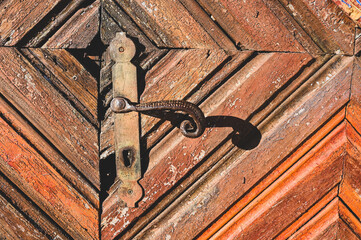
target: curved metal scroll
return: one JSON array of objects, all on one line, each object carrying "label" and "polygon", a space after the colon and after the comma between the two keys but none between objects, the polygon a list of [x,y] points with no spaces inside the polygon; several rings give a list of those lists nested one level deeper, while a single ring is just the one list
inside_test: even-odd
[{"label": "curved metal scroll", "polygon": [[191,138],[196,138],[202,135],[205,129],[205,118],[203,112],[194,104],[186,101],[180,100],[174,100],[160,101],[148,103],[138,103],[138,104],[130,102],[128,99],[121,97],[117,97],[112,100],[111,104],[111,108],[113,112],[118,113],[124,113],[133,111],[138,112],[144,112],[164,110],[181,111],[187,113],[193,120],[193,122],[187,120],[183,120],[180,126],[181,131],[184,136]]}]

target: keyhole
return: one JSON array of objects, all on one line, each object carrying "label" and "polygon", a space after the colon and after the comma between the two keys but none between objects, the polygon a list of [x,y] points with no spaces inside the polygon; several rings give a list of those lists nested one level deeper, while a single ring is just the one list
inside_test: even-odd
[{"label": "keyhole", "polygon": [[122,152],[124,165],[127,167],[130,167],[133,162],[134,158],[133,150],[131,149],[124,149]]}]

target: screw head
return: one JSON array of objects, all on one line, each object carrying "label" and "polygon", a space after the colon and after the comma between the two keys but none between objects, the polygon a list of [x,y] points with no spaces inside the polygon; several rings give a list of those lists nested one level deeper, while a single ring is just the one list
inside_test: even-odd
[{"label": "screw head", "polygon": [[119,112],[123,110],[126,106],[126,103],[124,99],[120,98],[114,98],[111,102],[111,108],[113,112]]}]

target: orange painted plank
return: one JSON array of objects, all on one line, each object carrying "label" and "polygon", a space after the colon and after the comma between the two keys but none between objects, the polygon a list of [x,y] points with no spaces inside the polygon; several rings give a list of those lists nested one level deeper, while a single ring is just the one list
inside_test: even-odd
[{"label": "orange painted plank", "polygon": [[319,201],[313,206],[309,209],[299,218],[279,234],[275,239],[279,240],[286,239],[287,239],[294,233],[299,229],[306,223],[309,221],[319,212],[333,200],[337,195],[339,186],[338,185],[328,193]]},{"label": "orange painted plank", "polygon": [[10,46],[14,46],[29,31],[47,14],[61,1],[59,0],[34,0],[30,2],[29,1],[11,0],[5,0],[0,2],[0,45]]},{"label": "orange painted plank", "polygon": [[340,200],[339,198],[335,198],[332,202],[327,205],[316,215],[301,228],[292,235],[289,239],[340,239],[355,240],[360,238],[359,231],[355,227],[354,222],[356,225],[360,225],[360,222],[353,217],[352,221],[344,221],[345,216],[352,216],[352,214],[347,208]]},{"label": "orange painted plank", "polygon": [[99,199],[98,192],[72,165],[68,161],[64,161],[63,155],[54,149],[31,125],[28,121],[20,116],[18,112],[11,107],[4,99],[0,98],[0,114],[6,121],[11,123],[12,127],[25,139],[31,143],[37,150],[41,152],[46,159],[70,182],[75,186],[80,193],[84,196],[97,208],[99,208]]},{"label": "orange painted plank", "polygon": [[79,9],[55,34],[51,36],[48,40],[42,47],[45,48],[84,48],[88,47],[95,36],[99,30],[99,10],[100,0],[98,0],[89,6],[83,9]]},{"label": "orange painted plank", "polygon": [[84,237],[90,239],[98,239],[98,211],[82,196],[72,188],[56,170],[22,138],[2,119],[0,119],[0,170],[10,179],[45,212],[66,231],[72,236],[77,239],[83,239]]},{"label": "orange painted plank", "polygon": [[327,193],[337,184],[341,181],[343,158],[342,154],[347,141],[345,128],[346,124],[344,123],[338,127],[323,140],[312,150],[298,161],[287,171],[224,226],[221,230],[214,235],[211,239],[238,239],[242,238],[249,239],[272,239],[286,226],[290,224]]},{"label": "orange painted plank", "polygon": [[332,0],[319,1],[297,0],[280,0],[280,1],[293,17],[323,51],[327,53],[334,53],[338,54],[343,53],[352,55],[354,50],[355,33],[354,22],[344,13],[338,7]]},{"label": "orange painted plank", "polygon": [[347,149],[347,156],[345,164],[344,176],[343,181],[340,187],[340,192],[339,194],[341,198],[354,213],[359,219],[361,216],[361,198],[359,193],[361,185],[361,160],[361,137],[350,124],[348,124],[347,131],[348,138],[350,143]]},{"label": "orange painted plank", "polygon": [[361,133],[361,61],[359,57],[355,57],[354,63],[353,76],[351,88],[351,100],[347,108],[347,119],[358,132]]},{"label": "orange painted plank", "polygon": [[97,112],[98,114],[98,90],[97,81],[69,52],[63,49],[39,49],[33,48],[28,50],[44,65],[44,67],[48,70],[50,74],[54,75],[54,80],[49,76],[52,82],[57,85],[58,88],[64,89],[64,92],[69,91],[68,97],[70,101],[77,100],[85,107],[85,111],[89,111],[94,119],[98,119]]},{"label": "orange painted plank", "polygon": [[[204,159],[207,155],[212,150],[233,131],[232,127],[217,128],[217,127],[207,129],[204,136],[198,139],[191,139],[183,138],[177,128],[167,136],[151,151],[149,159],[149,166],[145,175],[141,182],[142,185],[145,190],[145,197],[140,203],[138,209],[127,209],[126,213],[122,217],[118,217],[120,213],[116,212],[117,206],[113,206],[108,213],[105,209],[103,225],[104,225],[103,233],[105,237],[109,237],[114,236],[118,233],[167,191],[193,167]],[[243,68],[201,105],[201,107],[207,116],[217,116],[221,115],[226,116],[231,116],[235,118],[244,119],[261,105],[299,70],[302,66],[312,59],[308,54],[261,54]],[[119,229],[107,225],[107,222],[115,218],[119,219]],[[264,86],[260,89],[258,88],[258,94],[253,94],[257,85]],[[279,65],[281,61],[285,65]],[[282,73],[281,77],[278,73]]]},{"label": "orange painted plank", "polygon": [[336,197],[330,204],[328,204],[325,208],[298,231],[292,235],[289,239],[298,239],[302,240],[311,239],[336,239],[338,228],[338,223],[339,219],[338,208],[339,201]]},{"label": "orange painted plank", "polygon": [[350,212],[349,208],[343,204],[339,204],[339,209],[340,215],[341,217],[348,226],[350,228],[351,228],[354,233],[359,236],[359,239],[361,236],[361,224],[360,219],[355,216],[353,212]]},{"label": "orange painted plank", "polygon": [[12,48],[0,48],[0,93],[9,101],[61,152],[69,160],[99,189],[99,178],[98,141],[97,130],[47,81],[29,62],[20,55],[18,51]]},{"label": "orange painted plank", "polygon": [[[341,108],[348,100],[350,81],[350,75],[346,73],[352,70],[352,58],[336,56],[307,81],[272,113],[259,127],[262,137],[258,147],[250,151],[235,150],[234,154],[224,160],[222,165],[217,168],[211,170],[177,200],[177,204],[171,205],[165,215],[153,222],[158,228],[146,228],[137,237],[142,238],[149,237],[162,238],[168,235],[179,238],[188,237],[195,237],[201,230],[205,228],[230,206],[234,203],[264,177],[312,133]],[[157,178],[153,177],[153,183],[148,192],[151,199],[158,194],[159,187],[177,179],[181,168],[171,170],[170,181],[159,180],[160,172],[165,175],[166,171],[158,171]],[[244,75],[256,85],[255,80],[260,79],[266,82],[265,75],[270,77],[273,75],[264,71],[256,71],[256,67],[251,67],[252,61],[244,67]],[[148,174],[153,171],[163,163],[152,160],[149,165]],[[241,110],[247,111],[247,106],[252,106],[253,99],[243,94],[242,98],[247,102]],[[128,216],[133,210],[127,210],[122,217],[117,214],[108,215],[131,221]],[[219,99],[212,97],[208,100],[214,103],[221,103],[226,96],[215,94],[214,96],[219,96]],[[183,160],[191,156],[188,152],[190,144],[184,150],[185,156],[178,152],[177,156]],[[261,98],[260,91],[268,92],[264,84],[254,97]],[[170,157],[168,166],[175,165],[176,158]],[[163,151],[155,151],[162,159],[167,159],[167,155],[162,155]],[[257,72],[262,78],[252,78],[253,71]],[[175,223],[182,225],[182,229],[172,227]],[[278,67],[264,69],[277,71]],[[202,151],[206,147],[200,144],[198,146]],[[234,75],[235,79],[241,81],[241,77]],[[233,89],[237,89],[237,85],[232,84]],[[210,131],[217,131],[219,136],[220,130],[214,129]],[[227,87],[221,89],[227,92]],[[229,107],[233,106],[230,100]],[[179,140],[178,136],[172,139]],[[228,115],[224,110],[222,114]],[[275,75],[276,80],[280,75]],[[199,155],[194,154],[194,159]],[[246,93],[252,94],[252,90]],[[209,135],[206,139],[212,139]],[[235,103],[234,107],[240,106]],[[273,64],[277,62],[270,60]],[[148,178],[146,174],[144,181]]]},{"label": "orange painted plank", "polygon": [[311,149],[322,139],[329,133],[344,119],[345,113],[345,108],[335,116],[321,129],[315,134],[306,142],[298,149],[285,161],[278,167],[274,170],[263,180],[254,187],[251,192],[246,195],[239,201],[229,210],[215,223],[204,232],[199,238],[199,240],[207,239],[210,237],[231,219],[239,212],[251,201],[259,194],[265,189],[296,162]]},{"label": "orange painted plank", "polygon": [[179,1],[157,0],[150,0],[146,1],[136,0],[118,0],[116,1],[138,25],[151,40],[156,43],[158,47],[179,48],[206,48],[210,49],[219,48],[217,44],[205,30],[191,15]]},{"label": "orange painted plank", "polygon": [[[4,193],[6,197],[11,204],[7,205],[11,205],[24,216],[28,219],[32,219],[34,221],[30,224],[31,228],[39,228],[40,232],[53,239],[68,239],[69,235],[65,234],[63,230],[53,221],[49,217],[46,213],[45,213],[32,201],[28,198],[13,184],[1,174],[0,177],[0,192]],[[37,225],[32,227],[32,224]],[[22,218],[21,215],[17,217]],[[11,227],[8,228],[11,229]]]},{"label": "orange painted plank", "polygon": [[303,52],[305,51],[303,47],[279,19],[277,15],[274,14],[262,0],[245,1],[223,0],[199,0],[200,4],[210,12],[213,17],[232,38],[237,43],[239,47],[250,50],[279,51]]},{"label": "orange painted plank", "polygon": [[[18,239],[31,240],[35,239],[44,240],[49,239],[31,223],[7,201],[4,197],[0,195],[0,239],[5,239],[3,240],[11,239],[15,240]],[[59,236],[59,239],[65,239]]]}]

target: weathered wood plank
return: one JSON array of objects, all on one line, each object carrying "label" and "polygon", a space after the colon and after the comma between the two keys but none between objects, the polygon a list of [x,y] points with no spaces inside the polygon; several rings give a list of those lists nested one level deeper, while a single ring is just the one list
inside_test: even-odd
[{"label": "weathered wood plank", "polygon": [[222,30],[218,26],[207,14],[200,6],[196,1],[192,0],[179,0],[179,1],[189,12],[192,16],[207,32],[220,47],[228,51],[232,51],[237,50],[235,45]]},{"label": "weathered wood plank", "polygon": [[354,50],[355,32],[353,21],[346,16],[337,6],[332,0],[320,1],[310,1],[304,0],[300,1],[296,0],[280,0],[280,1],[293,17],[323,51],[327,53],[346,54],[352,55]]},{"label": "weathered wood plank", "polygon": [[[227,59],[227,56],[223,50],[213,51],[196,49],[198,50],[170,50],[168,54],[156,65],[147,73],[145,81],[145,88],[140,99],[141,102],[149,102],[163,100],[178,100],[183,99],[197,87],[209,75],[223,62]],[[142,122],[142,136],[150,130],[159,120],[153,117],[142,115],[141,124]]]},{"label": "weathered wood plank", "polygon": [[[29,240],[36,239],[42,239],[46,240],[48,238],[36,228],[19,212],[8,202],[6,200],[3,196],[0,195],[0,224],[2,231],[0,231],[0,237],[4,239],[25,239]],[[3,237],[1,232],[5,233]]]},{"label": "weathered wood plank", "polygon": [[30,3],[28,1],[12,0],[6,0],[0,2],[0,45],[4,46],[12,46],[16,45],[19,40],[29,31],[48,13],[61,1],[59,0],[35,0]]},{"label": "weathered wood plank", "polygon": [[72,165],[65,161],[64,156],[53,148],[31,125],[28,121],[24,119],[13,109],[9,105],[3,98],[0,98],[0,114],[7,122],[11,124],[16,131],[20,135],[29,142],[31,143],[34,148],[41,152],[42,156],[54,166],[69,182],[73,184],[78,191],[84,196],[99,210],[99,199],[98,192],[93,187]]},{"label": "weathered wood plank", "polygon": [[328,193],[320,200],[313,206],[309,209],[300,217],[280,233],[275,239],[279,240],[283,239],[287,239],[294,233],[314,217],[319,212],[333,200],[337,197],[338,189],[338,185]]},{"label": "weathered wood plank", "polygon": [[[180,237],[187,236],[195,236],[199,230],[205,228],[211,221],[248,190],[285,157],[291,151],[330,117],[347,102],[349,93],[350,77],[347,72],[352,69],[352,58],[342,58],[336,57],[321,69],[317,74],[304,84],[283,103],[279,107],[260,127],[262,139],[256,151],[241,151],[237,154],[232,155],[222,166],[211,171],[178,199],[176,204],[169,209],[166,216],[156,224],[158,229],[150,229],[138,237],[148,235],[157,238],[167,235]],[[174,221],[183,226],[182,230],[172,227]],[[161,185],[162,183],[153,183],[149,197],[155,189],[156,184]],[[128,219],[129,211],[124,211],[123,219]],[[227,186],[240,186],[237,188],[231,188]],[[171,218],[176,214],[177,220]],[[192,211],[196,217],[191,217]],[[241,177],[245,175],[246,181]],[[264,77],[271,74],[263,74]],[[298,126],[293,128],[287,126]],[[289,131],[293,131],[292,135]]]},{"label": "weathered wood plank", "polygon": [[346,116],[348,120],[359,133],[361,133],[361,63],[360,58],[355,58],[354,63],[354,67],[352,77],[353,75],[351,90],[352,88],[350,102],[348,105],[347,110],[347,116]]},{"label": "weathered wood plank", "polygon": [[[34,221],[33,224],[35,224],[41,229],[42,233],[54,239],[69,239],[69,235],[64,234],[64,232],[58,227],[56,223],[39,209],[39,207],[34,204],[29,198],[25,197],[20,193],[19,189],[12,184],[6,179],[2,176],[0,176],[0,192],[6,194],[6,198],[11,200],[12,205],[18,209],[24,214]],[[29,223],[28,225],[32,228],[36,228]],[[4,225],[0,225],[0,226],[4,227]],[[16,214],[17,216],[20,214]],[[21,235],[17,236],[20,237]]]},{"label": "weathered wood plank", "polygon": [[96,187],[99,188],[98,157],[98,148],[97,133],[96,129],[75,110],[68,101],[65,100],[41,74],[35,70],[33,66],[19,54],[17,50],[10,48],[0,48],[0,63],[2,67],[0,69],[0,92],[53,144],[64,154],[66,158],[72,162]]},{"label": "weathered wood plank", "polygon": [[99,12],[100,0],[96,0],[94,3],[87,7],[79,10],[52,36],[48,40],[42,47],[45,48],[86,48],[90,43],[98,32],[99,28]]},{"label": "weathered wood plank", "polygon": [[356,29],[355,44],[355,49],[354,53],[355,55],[357,54],[359,55],[361,51],[361,28],[359,27],[357,28]]},{"label": "weathered wood plank", "polygon": [[[194,103],[198,103],[203,100],[208,96],[210,92],[220,87],[225,80],[237,72],[238,69],[250,58],[254,57],[254,52],[250,51],[243,51],[241,52],[235,52],[234,55],[229,56],[221,65],[216,68],[220,71],[215,70],[212,74],[207,76],[205,81],[197,85],[197,91],[192,91],[188,94],[185,90],[181,98],[186,96],[186,100]],[[166,122],[159,124],[159,122],[155,131],[144,132],[143,135],[145,139],[147,148],[148,149],[155,145],[162,137],[174,127],[170,122],[166,121]],[[167,86],[163,83],[162,89],[164,89],[167,93]],[[175,69],[171,71],[178,71]]]},{"label": "weathered wood plank", "polygon": [[250,239],[267,239],[274,238],[286,226],[290,224],[341,181],[343,159],[342,154],[346,140],[345,122],[322,141],[316,147],[303,157],[253,201],[248,205],[224,226],[212,239],[237,239],[241,238]]},{"label": "weathered wood plank", "polygon": [[[244,119],[261,105],[284,84],[298,72],[311,58],[308,54],[261,54],[243,68],[229,80],[200,106],[207,115],[221,116],[219,115],[231,116],[237,119]],[[235,126],[230,123],[229,128],[209,128],[201,139],[186,139],[182,137],[177,128],[163,139],[151,152],[149,166],[145,175],[141,183],[145,190],[146,197],[140,204],[140,208],[148,208],[150,204],[164,193],[192,168],[197,164],[202,161],[213,148],[219,144],[233,131],[232,126]],[[120,220],[125,222],[139,215],[143,210],[133,210],[127,209],[127,217]],[[254,89],[256,82],[265,87],[259,90],[257,95],[253,94]],[[232,104],[235,102],[242,102],[243,99],[248,102],[239,109],[237,104]],[[104,218],[104,223],[115,215],[111,214]],[[280,61],[288,63],[280,66],[276,63]],[[109,230],[113,232],[110,228],[103,232],[107,236]],[[277,74],[282,72],[281,77]],[[158,177],[154,178],[154,174]]]},{"label": "weathered wood plank", "polygon": [[97,122],[98,105],[97,101],[98,97],[98,90],[97,81],[68,51],[61,49],[40,49],[32,48],[28,49],[29,53],[34,55],[36,61],[38,61],[43,65],[38,65],[38,68],[44,71],[53,84],[66,95],[68,100],[69,100],[77,106],[82,105],[79,110],[86,112],[90,112],[91,116],[92,122]]},{"label": "weathered wood plank", "polygon": [[262,0],[251,1],[213,0],[210,1],[204,0],[197,1],[202,5],[232,38],[237,44],[239,46],[245,49],[253,50],[278,51],[304,52],[305,50],[278,18],[267,6]]},{"label": "weathered wood plank", "polygon": [[98,224],[97,226],[98,215],[97,211],[89,202],[73,189],[56,170],[20,136],[2,119],[0,119],[0,169],[4,175],[12,181],[44,211],[67,232],[73,237],[77,239],[98,239]]},{"label": "weathered wood plank", "polygon": [[127,13],[153,42],[155,42],[158,47],[177,48],[220,48],[212,38],[191,15],[179,1],[155,0],[143,1],[137,0],[133,1],[127,0],[123,1],[115,0]]}]

